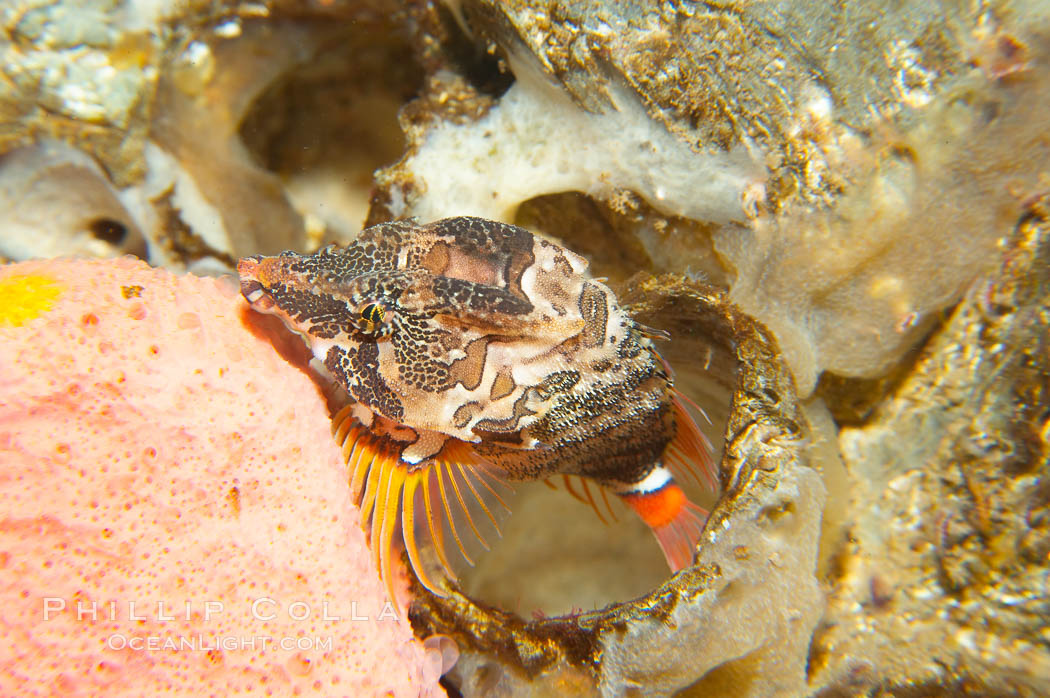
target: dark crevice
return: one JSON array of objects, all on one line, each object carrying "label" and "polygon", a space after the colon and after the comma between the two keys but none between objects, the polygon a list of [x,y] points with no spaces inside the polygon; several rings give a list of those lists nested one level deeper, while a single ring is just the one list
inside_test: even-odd
[{"label": "dark crevice", "polygon": [[508,70],[498,54],[490,53],[482,40],[472,40],[463,29],[450,9],[444,4],[439,4],[437,8],[438,19],[446,33],[442,42],[443,54],[451,64],[450,68],[464,77],[479,92],[494,98],[502,96],[515,81],[514,75]]}]

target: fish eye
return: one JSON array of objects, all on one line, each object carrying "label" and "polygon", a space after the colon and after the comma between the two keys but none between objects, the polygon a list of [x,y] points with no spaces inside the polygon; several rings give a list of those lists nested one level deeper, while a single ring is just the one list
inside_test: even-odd
[{"label": "fish eye", "polygon": [[385,309],[380,305],[376,303],[369,303],[361,308],[360,313],[362,319],[369,323],[378,324],[382,323],[385,317]]},{"label": "fish eye", "polygon": [[385,306],[379,303],[373,302],[368,302],[360,307],[358,314],[360,330],[367,334],[383,334],[383,326],[386,319],[387,312]]}]

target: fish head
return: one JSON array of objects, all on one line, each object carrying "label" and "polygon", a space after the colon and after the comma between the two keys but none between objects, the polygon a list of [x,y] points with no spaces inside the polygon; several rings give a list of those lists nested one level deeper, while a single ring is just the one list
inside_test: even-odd
[{"label": "fish head", "polygon": [[385,418],[415,429],[431,430],[474,443],[492,433],[520,432],[546,413],[556,386],[572,387],[567,376],[578,375],[599,359],[616,359],[608,339],[627,336],[630,322],[607,287],[588,276],[586,259],[520,227],[474,218],[452,218],[425,225],[397,222],[373,226],[346,247],[328,246],[309,256],[288,252],[275,256],[245,257],[238,264],[242,293],[255,310],[276,315],[306,340],[315,356],[356,401]]}]

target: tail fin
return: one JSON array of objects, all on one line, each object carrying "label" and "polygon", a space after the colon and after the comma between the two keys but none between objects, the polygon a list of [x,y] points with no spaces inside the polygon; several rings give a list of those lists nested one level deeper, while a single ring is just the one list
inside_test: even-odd
[{"label": "tail fin", "polygon": [[708,512],[689,501],[683,490],[674,481],[667,467],[658,466],[644,479],[630,489],[619,492],[620,497],[638,514],[654,533],[661,547],[670,568],[673,573],[692,564],[696,548],[701,536]]}]

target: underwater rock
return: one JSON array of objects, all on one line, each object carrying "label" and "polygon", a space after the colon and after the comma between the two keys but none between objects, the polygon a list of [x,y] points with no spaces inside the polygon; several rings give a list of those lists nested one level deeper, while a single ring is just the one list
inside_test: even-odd
[{"label": "underwater rock", "polygon": [[64,256],[112,257],[128,253],[146,257],[146,244],[132,216],[123,205],[101,168],[91,157],[61,142],[45,140],[34,146],[22,148],[0,155],[0,257],[15,260]]},{"label": "underwater rock", "polygon": [[[418,93],[423,74],[402,24],[386,10],[369,14],[359,2],[358,12],[343,20],[308,18],[268,24],[269,30],[279,34],[304,35],[297,40],[299,52],[309,45],[308,59],[295,61],[254,100],[240,124],[239,135],[253,161],[280,177],[296,210],[303,214],[311,246],[320,234],[328,241],[347,242],[357,235],[367,217],[375,170],[398,160],[404,151],[404,140],[397,116],[402,107]],[[255,53],[250,42],[230,48],[250,54]]]},{"label": "underwater rock", "polygon": [[0,694],[129,695],[317,692],[322,695],[442,695],[436,679],[455,658],[455,649],[439,637],[425,647],[388,605],[349,499],[340,452],[333,442],[323,397],[297,361],[303,350],[249,312],[233,284],[172,274],[126,258],[107,262],[30,262],[0,267],[0,499],[0,596],[3,606]]},{"label": "underwater rock", "polygon": [[233,18],[211,29],[194,33],[173,47],[159,77],[150,141],[144,156],[149,169],[136,194],[155,212],[156,226],[153,236],[159,243],[177,254],[189,245],[172,234],[184,229],[200,242],[194,257],[210,256],[230,266],[240,256],[259,251],[275,253],[285,249],[305,247],[306,239],[302,218],[292,206],[278,177],[258,166],[244,146],[238,133],[244,118],[259,93],[297,63],[307,60],[314,50],[312,34],[295,26],[245,21]]},{"label": "underwater rock", "polygon": [[899,687],[941,695],[1045,695],[1050,683],[1050,593],[1050,381],[1050,202],[1044,197],[1035,202],[1008,241],[1000,270],[989,278],[975,284],[893,395],[864,424],[841,430],[840,445],[844,460],[854,479],[850,541],[838,560],[828,611],[815,640],[810,670],[815,685],[853,685],[859,693],[876,686],[891,694]]},{"label": "underwater rock", "polygon": [[149,110],[159,71],[157,66],[164,42],[171,35],[163,23],[188,9],[184,3],[167,1],[143,3],[114,0],[90,0],[83,2],[40,2],[36,0],[12,0],[0,6],[0,93],[0,153],[31,144],[42,136],[63,140],[94,156],[121,188],[135,181],[143,171],[142,153],[149,131]]},{"label": "underwater rock", "polygon": [[[67,143],[95,157],[114,184],[136,225],[150,242],[151,261],[164,266],[212,273],[231,270],[235,258],[252,252],[302,248],[308,243],[302,217],[291,204],[281,180],[256,162],[242,142],[239,130],[261,91],[272,86],[287,71],[311,58],[321,38],[331,42],[334,30],[316,20],[348,13],[347,3],[328,3],[316,12],[315,22],[274,19],[268,6],[282,3],[202,2],[125,3],[111,0],[83,3],[41,3],[19,0],[0,9],[6,33],[0,36],[0,55],[5,57],[0,84],[0,154],[39,142],[43,135]],[[295,2],[284,9],[295,18],[302,12]],[[72,244],[64,253],[80,251]],[[368,9],[361,2],[355,11]]]}]

